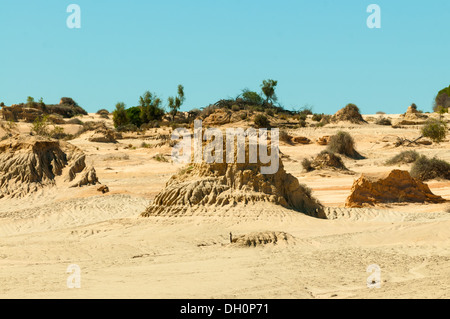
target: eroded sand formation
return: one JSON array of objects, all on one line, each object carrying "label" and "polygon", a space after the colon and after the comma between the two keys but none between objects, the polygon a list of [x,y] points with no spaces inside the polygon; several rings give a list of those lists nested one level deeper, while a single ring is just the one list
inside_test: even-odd
[{"label": "eroded sand formation", "polygon": [[[279,170],[274,174],[260,174],[262,163],[248,163],[248,156],[246,163],[236,163],[236,151],[235,153],[235,163],[206,163],[192,164],[175,175],[167,182],[166,186],[156,197],[152,204],[141,215],[145,217],[152,216],[193,214],[197,210],[203,207],[210,207],[212,215],[218,207],[241,205],[248,205],[253,203],[262,202],[281,206],[316,217],[325,218],[322,205],[312,196],[308,188],[300,184],[297,178],[285,171],[281,159],[279,159]],[[246,152],[248,154],[248,143]]]},{"label": "eroded sand formation", "polygon": [[95,185],[98,181],[94,167],[87,167],[85,161],[85,154],[78,148],[68,143],[35,136],[17,136],[0,142],[0,198],[9,197],[22,197],[37,191],[43,187],[64,184],[70,187],[76,187],[86,185]]}]

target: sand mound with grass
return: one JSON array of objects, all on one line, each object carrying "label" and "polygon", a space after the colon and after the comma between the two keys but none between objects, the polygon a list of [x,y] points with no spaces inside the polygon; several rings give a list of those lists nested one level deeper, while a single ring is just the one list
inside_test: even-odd
[{"label": "sand mound with grass", "polygon": [[121,138],[122,136],[112,130],[108,129],[100,129],[95,131],[95,133],[87,139],[91,142],[110,143],[117,143],[117,139]]},{"label": "sand mound with grass", "polygon": [[[300,185],[298,179],[285,171],[281,159],[279,158],[279,170],[274,174],[261,174],[262,163],[236,163],[236,151],[235,154],[235,163],[208,163],[193,164],[187,167],[174,176],[167,182],[166,186],[156,197],[153,203],[141,215],[145,217],[165,215],[170,216],[194,214],[198,210],[207,207],[210,214],[215,214],[216,210],[222,207],[233,207],[240,204],[244,210],[246,206],[262,202],[274,205],[278,205],[304,213],[311,216],[324,218],[322,205],[316,199],[311,196],[311,192],[307,187]],[[248,162],[248,144],[246,144],[246,153]]]},{"label": "sand mound with grass", "polygon": [[382,203],[397,203],[401,202],[418,203],[440,203],[445,202],[445,199],[432,193],[427,184],[411,177],[407,171],[398,170],[394,170],[388,173],[374,175],[364,174],[357,180],[354,183],[351,190],[351,195],[346,199],[345,207],[358,207],[373,206]]},{"label": "sand mound with grass", "polygon": [[78,148],[68,143],[35,136],[17,136],[0,142],[0,198],[9,197],[9,198],[22,197],[35,192],[44,187],[59,184],[63,184],[69,187],[77,187],[87,185],[95,185],[98,181],[94,167],[87,167],[85,161],[85,154]]},{"label": "sand mound with grass", "polygon": [[235,246],[246,247],[253,247],[271,245],[276,245],[283,244],[281,245],[291,244],[295,242],[294,237],[288,233],[282,232],[267,231],[265,232],[260,232],[252,233],[244,235],[237,236],[236,238],[232,238],[231,245]]},{"label": "sand mound with grass", "polygon": [[399,125],[419,125],[424,124],[428,117],[428,116],[418,111],[417,108],[413,106],[409,106],[405,114],[400,115],[400,119],[394,124]]},{"label": "sand mound with grass", "polygon": [[363,118],[357,106],[353,104],[348,104],[347,106],[341,109],[334,114],[331,119],[331,122],[335,123],[343,121],[348,122],[350,122],[356,124],[360,124],[367,123]]},{"label": "sand mound with grass", "polygon": [[344,164],[341,157],[331,152],[325,151],[323,151],[317,155],[311,163],[312,168],[318,170],[322,169],[343,170],[347,171],[348,170]]}]

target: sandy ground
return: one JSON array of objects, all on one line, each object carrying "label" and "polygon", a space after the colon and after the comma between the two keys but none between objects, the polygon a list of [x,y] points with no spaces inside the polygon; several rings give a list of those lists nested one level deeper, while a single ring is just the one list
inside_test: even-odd
[{"label": "sandy ground", "polygon": [[[375,125],[354,126],[342,124],[322,127],[291,130],[291,134],[315,139],[324,135],[331,135],[341,128],[349,131],[356,140],[358,151],[368,158],[360,161],[344,159],[346,166],[356,173],[352,175],[333,172],[304,173],[300,163],[303,158],[313,156],[326,147],[315,144],[294,146],[281,144],[281,151],[292,159],[284,162],[286,170],[312,189],[314,195],[340,217],[332,220],[320,220],[276,206],[258,204],[227,210],[209,210],[196,216],[186,217],[139,217],[170,177],[183,166],[160,162],[151,157],[157,153],[170,154],[169,146],[148,149],[139,146],[146,139],[125,139],[116,144],[91,143],[85,134],[70,142],[85,150],[88,163],[95,166],[100,181],[109,186],[111,192],[102,196],[93,186],[65,191],[50,188],[23,199],[0,200],[0,298],[450,298],[450,213],[445,211],[450,204],[420,205],[387,205],[373,209],[342,209],[353,182],[363,172],[385,172],[397,167],[384,167],[383,162],[407,147],[396,148],[392,144],[396,136],[411,138],[419,136],[417,127],[398,129]],[[229,244],[229,232],[235,236],[264,231],[282,231],[294,236],[287,241],[274,245],[243,247]],[[450,161],[450,144],[448,140],[442,144],[413,148],[421,153]],[[81,270],[81,289],[67,288],[67,266],[77,264]],[[369,289],[365,283],[370,274],[365,270],[374,263],[381,268],[381,288]],[[428,183],[433,192],[450,200],[450,182],[435,180]],[[127,148],[130,143],[137,148]]]}]

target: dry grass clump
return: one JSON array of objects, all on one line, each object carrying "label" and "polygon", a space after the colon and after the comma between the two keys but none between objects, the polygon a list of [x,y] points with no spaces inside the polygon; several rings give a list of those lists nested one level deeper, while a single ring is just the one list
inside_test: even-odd
[{"label": "dry grass clump", "polygon": [[392,121],[388,118],[386,118],[382,116],[378,118],[377,118],[375,122],[375,124],[380,125],[386,126],[390,126],[392,125]]},{"label": "dry grass clump", "polygon": [[450,179],[450,163],[440,159],[436,158],[428,158],[425,156],[420,156],[414,163],[412,167],[410,172],[411,176],[422,181],[424,181],[439,178],[446,179]]},{"label": "dry grass clump", "polygon": [[410,151],[404,151],[399,154],[396,155],[387,161],[386,160],[386,165],[406,164],[414,163],[420,156],[421,155],[417,152],[413,150],[408,150]]},{"label": "dry grass clump", "polygon": [[347,156],[354,159],[360,159],[365,158],[356,151],[354,147],[355,143],[351,135],[346,132],[340,131],[335,135],[331,136],[327,148],[327,150],[332,153],[336,153]]}]

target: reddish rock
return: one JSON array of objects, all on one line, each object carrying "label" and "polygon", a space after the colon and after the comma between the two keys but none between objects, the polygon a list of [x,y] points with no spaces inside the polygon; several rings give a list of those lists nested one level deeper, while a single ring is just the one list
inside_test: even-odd
[{"label": "reddish rock", "polygon": [[311,144],[311,140],[305,137],[297,136],[292,138],[292,142],[298,144]]},{"label": "reddish rock", "polygon": [[317,143],[320,145],[328,145],[329,141],[331,136],[327,136],[329,135],[321,137],[317,140]]},{"label": "reddish rock", "polygon": [[394,170],[386,174],[378,175],[363,174],[360,178],[354,182],[351,191],[351,195],[346,199],[345,207],[358,207],[371,206],[382,203],[414,202],[415,203],[441,203],[446,201],[445,199],[432,193],[427,184],[411,177],[408,171]]}]

